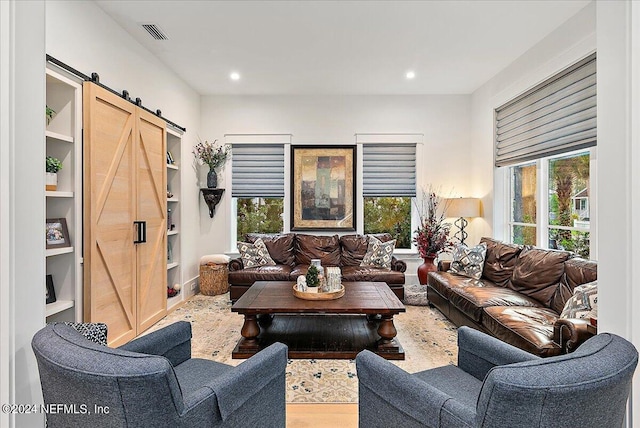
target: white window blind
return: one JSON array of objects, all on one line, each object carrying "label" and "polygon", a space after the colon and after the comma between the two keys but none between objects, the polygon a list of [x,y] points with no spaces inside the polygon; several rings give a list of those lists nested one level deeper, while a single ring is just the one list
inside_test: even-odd
[{"label": "white window blind", "polygon": [[232,197],[242,198],[271,197],[284,197],[285,167],[284,144],[290,142],[291,134],[267,134],[261,135],[229,134],[225,136],[226,142],[232,145]]},{"label": "white window blind", "polygon": [[363,197],[416,197],[416,143],[364,143],[363,148]]},{"label": "white window blind", "polygon": [[513,100],[496,109],[496,138],[495,165],[499,167],[595,146],[597,142],[596,113],[596,55],[593,54],[559,73]]}]

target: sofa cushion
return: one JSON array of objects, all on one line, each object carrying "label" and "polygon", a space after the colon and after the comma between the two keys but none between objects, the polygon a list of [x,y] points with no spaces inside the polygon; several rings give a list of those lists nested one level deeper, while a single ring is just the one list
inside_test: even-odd
[{"label": "sofa cushion", "polygon": [[563,275],[559,285],[556,289],[552,298],[549,306],[557,312],[561,313],[567,301],[572,297],[575,287],[579,285],[589,283],[597,280],[597,262],[576,257],[570,259],[565,262]]},{"label": "sofa cushion", "polygon": [[515,291],[519,292],[536,300],[549,308],[553,296],[559,284],[564,271],[564,263],[572,254],[566,251],[546,250],[527,246],[521,251],[510,282],[508,283],[508,287]]},{"label": "sofa cushion", "polygon": [[512,307],[495,306],[484,308],[483,325],[490,334],[505,342],[532,353],[544,357],[561,354],[561,348],[553,342],[553,332],[554,324],[558,317],[557,313],[551,309],[539,307]]},{"label": "sofa cushion", "polygon": [[256,281],[289,281],[292,268],[286,265],[277,265],[273,266],[263,266],[252,268],[247,268],[235,271],[229,271],[229,283],[236,285],[251,285]]},{"label": "sofa cushion", "polygon": [[405,278],[403,272],[394,271],[376,267],[368,266],[346,266],[341,268],[342,276],[343,281],[348,282],[366,281],[377,282],[384,282],[388,284],[404,284]]},{"label": "sofa cushion", "polygon": [[340,247],[338,235],[326,236],[318,236],[301,234],[297,234],[295,240],[295,265],[309,265],[312,259],[320,259],[322,266],[340,266]]},{"label": "sofa cushion", "polygon": [[597,281],[596,281],[578,286],[574,289],[574,294],[567,302],[561,313],[560,318],[564,319],[571,318],[587,319],[592,318],[597,318],[597,293],[598,295]]},{"label": "sofa cushion", "polygon": [[476,322],[481,322],[483,312],[483,308],[493,306],[514,306],[537,307],[542,306],[537,301],[508,288],[489,286],[470,286],[466,287],[451,288],[450,302],[458,309]]},{"label": "sofa cushion", "polygon": [[479,245],[470,248],[462,244],[457,244],[453,252],[453,259],[451,263],[449,271],[453,273],[477,279],[480,279],[482,275],[487,249],[486,243],[480,243]]},{"label": "sofa cushion", "polygon": [[267,248],[262,240],[259,237],[254,243],[238,242],[237,245],[244,268],[249,268],[268,265],[274,265],[276,264],[270,256]]},{"label": "sofa cushion", "polygon": [[341,249],[341,266],[360,266],[361,263],[368,249],[369,236],[373,236],[382,242],[386,242],[392,240],[392,236],[387,233],[380,233],[382,234],[362,235],[356,234],[344,235],[339,238]]},{"label": "sofa cushion", "polygon": [[439,294],[448,299],[451,299],[452,290],[455,288],[471,287],[496,286],[485,279],[477,280],[473,278],[466,277],[447,272],[439,271],[429,273],[427,282],[430,287],[436,290]]},{"label": "sofa cushion", "polygon": [[500,286],[506,286],[510,280],[522,248],[521,246],[514,244],[508,244],[484,236],[479,242],[487,244],[487,249],[483,273],[483,277]]},{"label": "sofa cushion", "polygon": [[395,247],[396,240],[392,240],[384,243],[373,236],[369,236],[369,242],[367,251],[360,265],[361,266],[369,266],[378,267],[383,269],[390,270],[393,254]]},{"label": "sofa cushion", "polygon": [[272,259],[278,264],[293,266],[295,261],[294,250],[294,245],[295,235],[291,233],[285,234],[266,234],[250,233],[246,235],[246,242],[254,243],[259,237],[263,241]]}]

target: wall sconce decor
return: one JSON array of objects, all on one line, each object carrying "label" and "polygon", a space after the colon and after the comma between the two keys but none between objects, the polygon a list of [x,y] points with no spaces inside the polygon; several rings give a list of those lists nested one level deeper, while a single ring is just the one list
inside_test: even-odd
[{"label": "wall sconce decor", "polygon": [[465,198],[461,197],[459,198],[452,198],[447,201],[447,211],[446,213],[447,217],[458,217],[454,224],[458,229],[454,235],[454,236],[460,243],[464,245],[464,242],[468,235],[464,230],[468,224],[467,218],[479,217],[480,213],[480,199],[467,197]]},{"label": "wall sconce decor", "polygon": [[209,214],[212,219],[215,212],[216,207],[220,201],[225,190],[220,188],[200,188],[203,195],[204,200],[207,205],[209,209]]}]

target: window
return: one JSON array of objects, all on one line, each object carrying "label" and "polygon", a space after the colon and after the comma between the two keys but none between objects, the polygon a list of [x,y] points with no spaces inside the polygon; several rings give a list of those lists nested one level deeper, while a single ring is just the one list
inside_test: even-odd
[{"label": "window", "polygon": [[396,240],[396,248],[411,248],[412,227],[411,222],[411,214],[412,198],[408,197],[364,197],[364,234],[387,233],[393,235]]},{"label": "window", "polygon": [[412,247],[411,239],[412,231],[411,215],[412,209],[412,201],[416,194],[416,143],[394,142],[363,143],[363,179],[364,233],[390,233],[396,240],[396,248],[408,249]]},{"label": "window", "polygon": [[593,54],[560,72],[528,91],[496,109],[495,114],[495,167],[508,167],[509,201],[508,234],[512,242],[572,251],[585,258],[593,257],[591,234],[593,227],[589,200],[594,196],[592,191],[595,180],[591,170],[597,143],[596,55]]},{"label": "window", "polygon": [[[585,258],[591,258],[591,216],[589,200],[594,180],[591,173],[591,151],[583,151],[575,153],[541,159],[533,163],[509,167],[511,212],[509,222],[510,242],[571,251]],[[545,202],[541,200],[541,195],[547,195]],[[539,216],[539,211],[545,214]]]},{"label": "window", "polygon": [[[244,241],[246,233],[278,233],[284,231],[284,186],[285,182],[284,161],[284,143],[278,141],[289,140],[289,135],[271,135],[267,136],[226,136],[227,140],[232,142],[232,170],[231,174],[232,188],[232,214],[235,218],[235,234],[232,234],[232,247],[238,241]],[[255,143],[256,140],[265,142]]]}]

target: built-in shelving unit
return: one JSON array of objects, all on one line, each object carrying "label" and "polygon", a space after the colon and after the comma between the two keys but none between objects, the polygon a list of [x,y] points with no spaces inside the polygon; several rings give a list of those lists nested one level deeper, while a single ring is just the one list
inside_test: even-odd
[{"label": "built-in shelving unit", "polygon": [[[46,125],[45,139],[46,155],[55,157],[62,162],[62,168],[58,173],[57,189],[45,191],[46,219],[65,218],[70,246],[46,249],[46,274],[52,276],[56,298],[55,302],[46,304],[46,321],[82,321],[82,200],[82,83],[78,79],[64,71],[50,65],[46,68],[46,105],[56,112]],[[43,302],[45,297],[46,279],[43,277]],[[44,236],[43,245],[47,246]]]},{"label": "built-in shelving unit", "polygon": [[[181,244],[180,225],[182,217],[182,204],[180,204],[182,156],[182,131],[173,128],[168,125],[167,132],[167,151],[169,152],[167,166],[167,197],[168,221],[167,242],[168,246],[167,253],[167,285],[180,284],[181,287],[184,283],[182,276],[183,274],[180,263],[181,259]],[[186,290],[180,290],[179,294],[167,299],[167,310],[182,302]],[[174,163],[169,163],[171,158]]]}]

